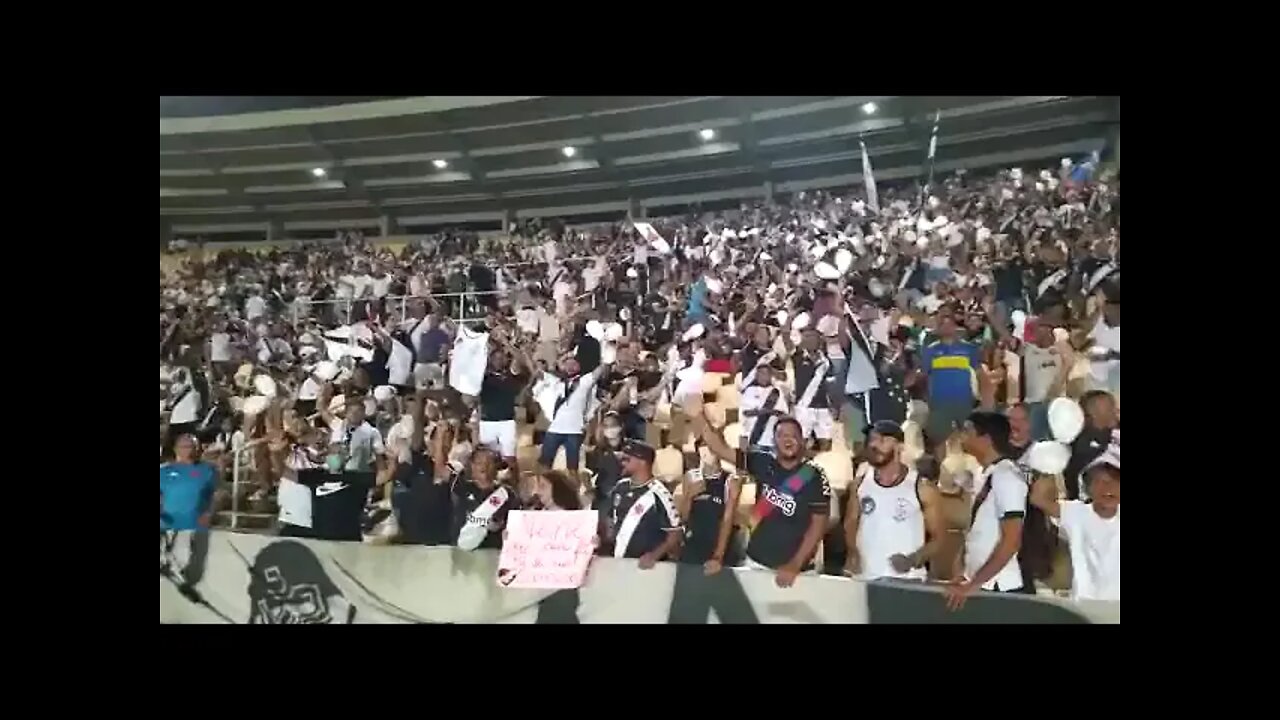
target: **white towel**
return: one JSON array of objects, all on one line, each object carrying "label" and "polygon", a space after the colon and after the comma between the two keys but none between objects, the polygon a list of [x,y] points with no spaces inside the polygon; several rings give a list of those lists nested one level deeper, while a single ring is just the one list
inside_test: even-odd
[{"label": "white towel", "polygon": [[488,334],[473,332],[465,328],[459,328],[449,363],[449,385],[465,395],[478,396],[482,385],[487,363],[488,347]]},{"label": "white towel", "polygon": [[391,385],[406,386],[411,384],[410,378],[412,374],[413,356],[410,350],[398,341],[392,340],[391,349],[386,366],[389,372],[389,381]]}]

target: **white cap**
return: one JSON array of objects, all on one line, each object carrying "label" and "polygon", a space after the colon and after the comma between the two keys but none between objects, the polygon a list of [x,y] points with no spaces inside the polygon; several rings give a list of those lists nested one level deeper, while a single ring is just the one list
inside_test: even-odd
[{"label": "white cap", "polygon": [[846,273],[850,268],[854,260],[854,256],[852,252],[842,247],[836,254],[835,259],[835,268],[842,274]]},{"label": "white cap", "polygon": [[801,330],[807,327],[810,323],[811,319],[808,312],[801,312],[791,321],[791,328],[794,330]]},{"label": "white cap", "polygon": [[1067,445],[1058,442],[1042,441],[1034,444],[1028,452],[1028,464],[1031,469],[1039,473],[1053,475],[1062,473],[1070,460],[1071,452]]},{"label": "white cap", "polygon": [[814,267],[814,272],[820,279],[827,280],[835,280],[840,278],[842,273],[834,266],[824,261],[817,263]]},{"label": "white cap", "polygon": [[374,399],[379,402],[385,402],[395,397],[396,393],[395,388],[389,385],[383,385],[375,388],[373,392]]},{"label": "white cap", "polygon": [[603,339],[604,330],[603,326],[598,320],[592,320],[587,323],[585,329],[587,334],[594,339],[599,340]]},{"label": "white cap", "polygon": [[316,364],[313,374],[318,378],[324,381],[332,381],[339,373],[339,369],[336,363],[328,360],[323,360]]},{"label": "white cap", "polygon": [[701,337],[705,332],[705,327],[700,323],[694,323],[682,336],[682,341],[687,342]]},{"label": "white cap", "polygon": [[272,398],[276,396],[279,391],[275,382],[269,375],[260,374],[253,378],[253,386],[259,394],[268,398]]},{"label": "white cap", "polygon": [[1064,397],[1059,397],[1050,403],[1048,410],[1048,421],[1053,438],[1057,441],[1063,443],[1070,443],[1077,437],[1084,427],[1085,419],[1082,409],[1074,400]]}]

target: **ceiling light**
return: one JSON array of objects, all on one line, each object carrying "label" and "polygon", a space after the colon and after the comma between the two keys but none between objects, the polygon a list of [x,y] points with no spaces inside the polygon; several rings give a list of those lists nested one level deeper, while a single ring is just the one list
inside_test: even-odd
[{"label": "ceiling light", "polygon": [[326,176],[327,172],[324,168],[316,167],[311,170],[313,176],[318,178],[322,178]]},{"label": "ceiling light", "polygon": [[562,149],[562,152],[566,158],[567,157],[571,158],[575,156],[577,151],[575,147],[571,146],[567,146]]},{"label": "ceiling light", "polygon": [[876,113],[878,107],[876,103],[872,102],[867,102],[861,106],[862,112],[865,114],[870,115]]},{"label": "ceiling light", "polygon": [[706,128],[708,129],[703,129],[698,133],[703,141],[710,141],[714,139],[716,134],[714,129]]},{"label": "ceiling light", "polygon": [[442,159],[434,159],[433,162],[434,167],[438,169],[444,169],[448,167],[447,161]]}]

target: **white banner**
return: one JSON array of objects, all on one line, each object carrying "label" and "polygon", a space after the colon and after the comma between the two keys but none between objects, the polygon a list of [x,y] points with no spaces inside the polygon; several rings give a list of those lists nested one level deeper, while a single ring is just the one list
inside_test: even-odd
[{"label": "white banner", "polygon": [[499,587],[497,551],[464,552],[452,549],[314,541],[216,531],[161,539],[160,623],[305,624],[467,623],[741,623],[1018,622],[1059,623],[1119,622],[1119,603],[1074,604],[1032,597],[977,592],[959,613],[948,612],[940,589],[928,586],[875,583],[830,576],[800,576],[791,588],[778,588],[772,572],[736,569],[705,577],[702,566],[664,562],[649,570],[640,570],[635,560],[592,557],[584,585],[580,589],[555,591]]}]

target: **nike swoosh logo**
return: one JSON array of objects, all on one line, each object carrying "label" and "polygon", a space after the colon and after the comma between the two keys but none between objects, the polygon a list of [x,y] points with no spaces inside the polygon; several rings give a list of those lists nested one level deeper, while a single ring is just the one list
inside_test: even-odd
[{"label": "nike swoosh logo", "polygon": [[338,492],[349,486],[344,483],[326,483],[316,487],[316,495],[321,497]]}]

